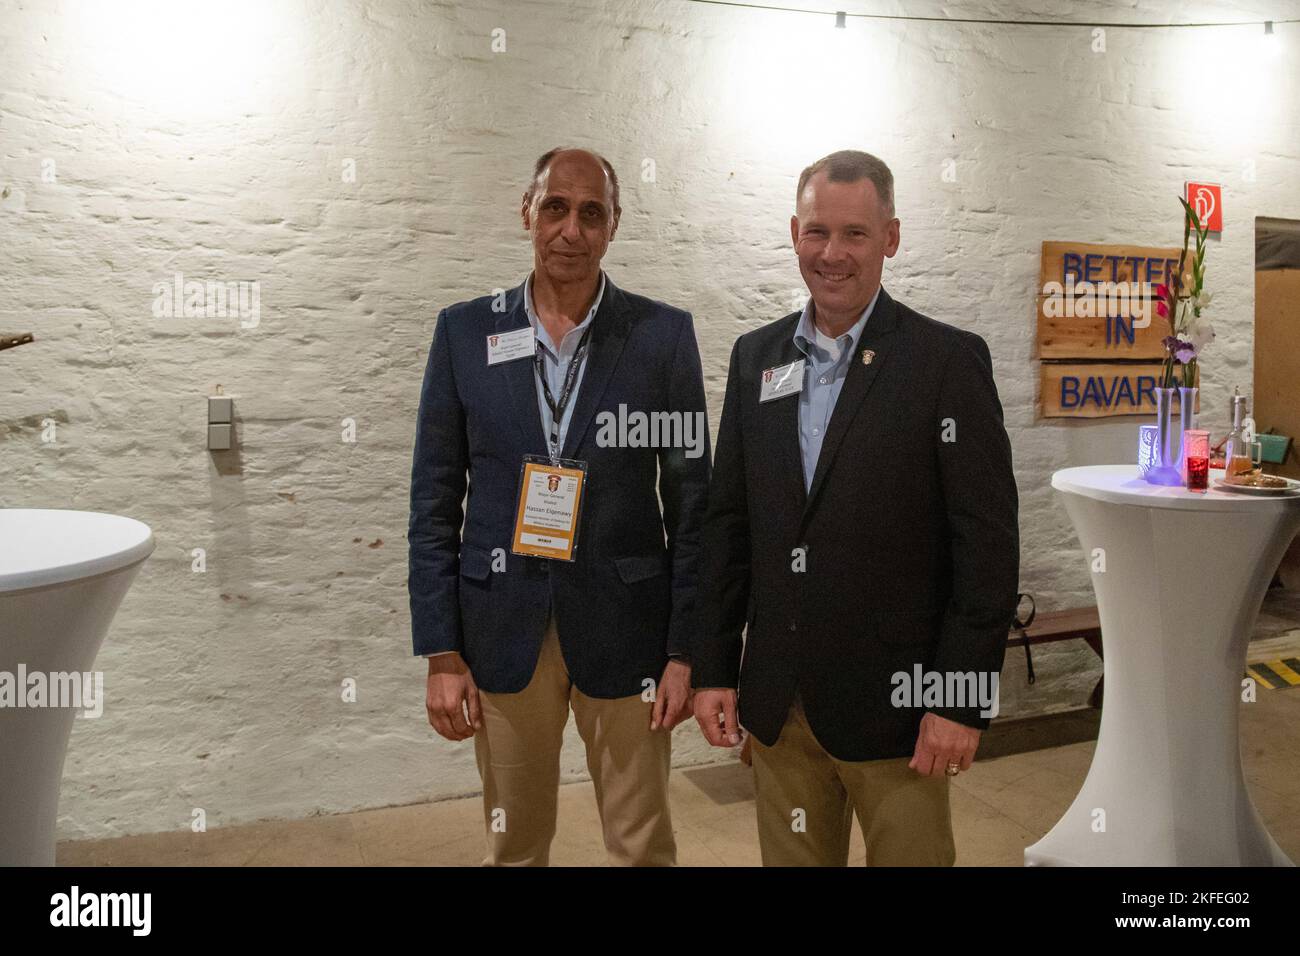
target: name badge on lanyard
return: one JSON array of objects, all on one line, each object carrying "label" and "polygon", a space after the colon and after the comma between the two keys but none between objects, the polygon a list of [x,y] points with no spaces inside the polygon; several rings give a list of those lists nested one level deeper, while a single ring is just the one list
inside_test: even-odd
[{"label": "name badge on lanyard", "polygon": [[577,378],[586,357],[590,326],[583,334],[567,368],[558,398],[552,393],[540,348],[534,352],[535,369],[551,419],[548,434],[549,459],[530,455],[524,457],[521,473],[520,489],[511,551],[518,554],[573,562],[588,464],[581,461],[560,459],[561,441],[560,426],[574,394]]},{"label": "name badge on lanyard", "polygon": [[585,486],[586,463],[578,461],[561,461],[557,464],[539,456],[525,456],[521,472],[520,491],[511,550],[517,554],[573,562]]}]

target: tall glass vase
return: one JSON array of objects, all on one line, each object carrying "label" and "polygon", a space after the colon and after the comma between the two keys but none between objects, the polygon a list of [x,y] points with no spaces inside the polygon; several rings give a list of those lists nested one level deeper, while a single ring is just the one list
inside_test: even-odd
[{"label": "tall glass vase", "polygon": [[1180,416],[1184,431],[1197,428],[1196,406],[1199,387],[1179,387],[1180,397]]},{"label": "tall glass vase", "polygon": [[1157,405],[1157,429],[1155,459],[1145,477],[1147,482],[1159,485],[1180,485],[1184,482],[1181,474],[1182,440],[1184,429],[1183,420],[1189,413],[1188,402],[1182,401],[1177,418],[1173,414],[1173,404],[1176,388],[1157,387],[1154,391]]},{"label": "tall glass vase", "polygon": [[1179,473],[1183,484],[1186,484],[1187,475],[1186,464],[1186,432],[1197,428],[1196,403],[1199,389],[1195,387],[1179,387],[1179,416],[1181,421],[1180,438],[1180,452],[1178,464]]}]

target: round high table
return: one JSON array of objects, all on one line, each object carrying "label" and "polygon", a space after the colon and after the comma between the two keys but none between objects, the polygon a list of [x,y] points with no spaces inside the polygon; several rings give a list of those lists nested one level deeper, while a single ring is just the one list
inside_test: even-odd
[{"label": "round high table", "polygon": [[1208,493],[1151,485],[1139,478],[1136,466],[1111,465],[1060,469],[1051,478],[1076,529],[1092,574],[1102,628],[1105,697],[1096,749],[1085,783],[1064,816],[1043,838],[1025,850],[1025,865],[1290,866],[1291,862],[1265,830],[1245,786],[1238,742],[1238,708],[1242,705],[1247,643],[1268,585],[1288,545],[1300,529],[1300,494],[1265,498],[1213,489],[1222,471],[1211,471]]},{"label": "round high table", "polygon": [[[75,715],[103,713],[103,697],[91,708],[71,686],[92,687],[94,661],[117,610],[138,571],[155,548],[151,529],[140,521],[116,515],[68,510],[0,508],[0,670],[10,690],[0,694],[0,866],[53,866],[55,859],[56,820],[64,761]],[[34,697],[31,687],[48,686],[49,693]]]}]

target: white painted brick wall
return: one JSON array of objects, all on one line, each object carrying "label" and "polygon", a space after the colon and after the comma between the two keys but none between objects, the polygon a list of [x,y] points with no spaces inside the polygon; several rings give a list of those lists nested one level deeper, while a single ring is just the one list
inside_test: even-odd
[{"label": "white painted brick wall", "polygon": [[[694,311],[715,427],[733,338],[788,311],[800,278],[787,239],[794,179],[804,164],[837,147],[869,148],[894,168],[904,248],[885,270],[888,289],[916,309],[983,334],[992,348],[1022,495],[1023,582],[1045,608],[1092,601],[1085,563],[1047,479],[1060,466],[1132,459],[1136,423],[1037,422],[1032,300],[1042,239],[1172,244],[1181,237],[1177,196],[1186,177],[1225,182],[1226,232],[1209,250],[1217,339],[1205,367],[1202,422],[1221,428],[1228,393],[1251,382],[1254,216],[1300,217],[1300,32],[1279,25],[1280,56],[1256,55],[1262,31],[1107,31],[1105,53],[1092,52],[1090,31],[863,22],[835,32],[827,19],[666,2],[302,3],[215,4],[186,30],[182,5],[167,5],[130,28],[82,3],[7,0],[0,16],[0,331],[35,331],[39,342],[0,356],[0,505],[95,509],[136,516],[153,526],[159,546],[129,595],[100,656],[108,698],[104,718],[75,725],[59,817],[62,838],[185,828],[199,806],[212,826],[456,796],[478,789],[471,745],[441,741],[424,722],[422,661],[410,659],[404,536],[414,409],[438,307],[521,281],[530,261],[516,206],[534,156],[563,142],[602,149],[623,175],[623,223],[605,264],[618,283]],[[1003,712],[1028,714],[1082,704],[1098,672],[1090,651],[1065,644],[1038,654],[1039,684],[1025,688],[1021,653],[1008,656]],[[189,278],[259,281],[261,324],[241,331],[236,320],[153,319],[153,285],[179,271]],[[911,14],[1168,20],[1163,4],[1041,3],[907,4]],[[240,442],[235,473],[219,473],[205,447],[205,397],[219,381],[236,399]],[[1296,16],[1295,2],[1183,4],[1176,15],[1189,20]],[[689,725],[676,735],[677,764],[715,760]],[[576,736],[564,750],[565,779],[585,773]],[[190,572],[192,548],[207,549],[207,573]],[[57,445],[41,444],[42,420],[58,422]],[[339,701],[344,678],[358,681],[358,703]],[[342,419],[357,420],[357,444],[340,441]],[[492,29],[505,29],[506,51],[492,53]],[[655,160],[656,182],[640,181],[644,159]],[[945,160],[956,161],[957,182],[941,181]]]}]

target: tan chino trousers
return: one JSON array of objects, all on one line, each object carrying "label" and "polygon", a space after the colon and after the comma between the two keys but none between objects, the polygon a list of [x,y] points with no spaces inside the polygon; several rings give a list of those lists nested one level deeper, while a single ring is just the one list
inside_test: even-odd
[{"label": "tan chino trousers", "polygon": [[825,751],[813,734],[799,701],[795,699],[776,745],[769,747],[753,738],[753,760],[760,848],[764,866],[847,866],[852,819],[855,813],[865,841],[867,866],[951,866],[956,858],[950,818],[948,777],[925,777],[908,767],[910,757],[863,761],[841,761]]},{"label": "tan chino trousers", "polygon": [[480,691],[483,726],[474,736],[476,756],[483,787],[487,845],[486,865],[547,866],[556,823],[561,745],[570,707],[586,749],[587,765],[593,781],[608,860],[613,865],[674,865],[676,851],[668,805],[671,733],[649,730],[652,706],[638,695],[615,699],[597,699],[584,694],[572,684],[561,652],[555,620],[551,617],[531,682],[518,694],[493,694]]}]

